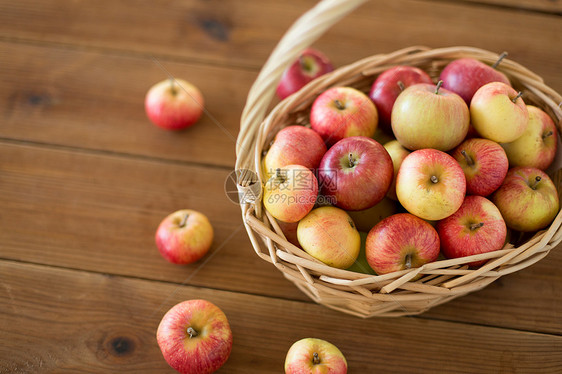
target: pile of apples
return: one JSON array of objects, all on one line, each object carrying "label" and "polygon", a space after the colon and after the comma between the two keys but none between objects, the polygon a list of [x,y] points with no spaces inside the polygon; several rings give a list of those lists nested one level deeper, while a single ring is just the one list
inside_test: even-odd
[{"label": "pile of apples", "polygon": [[[521,94],[512,87],[507,76],[495,68],[474,59],[462,58],[451,62],[441,72],[437,85],[426,72],[414,66],[395,66],[376,76],[368,94],[351,87],[332,87],[321,93],[310,107],[309,126],[290,125],[278,132],[262,161],[263,172],[267,180],[264,186],[263,203],[268,212],[278,221],[287,239],[313,257],[332,267],[374,274],[383,274],[416,267],[435,260],[442,254],[447,258],[458,258],[503,249],[510,229],[520,232],[533,232],[548,227],[560,210],[558,192],[545,171],[553,161],[557,152],[558,134],[553,120],[541,108],[525,104]],[[280,97],[286,97],[288,91],[332,70],[332,66],[323,54],[309,48],[283,76],[277,91]],[[480,266],[485,261],[474,261],[471,266]]]}]

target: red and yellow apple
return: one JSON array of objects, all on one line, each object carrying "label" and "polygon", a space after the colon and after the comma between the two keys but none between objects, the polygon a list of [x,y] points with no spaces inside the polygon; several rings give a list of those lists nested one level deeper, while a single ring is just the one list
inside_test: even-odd
[{"label": "red and yellow apple", "polygon": [[394,174],[393,180],[389,189],[386,196],[393,200],[397,200],[396,189],[396,178],[400,167],[403,161],[411,152],[405,148],[396,140],[393,140],[383,145],[387,151],[392,159]]},{"label": "red and yellow apple", "polygon": [[284,366],[285,374],[347,374],[347,362],[341,351],[334,345],[326,340],[315,338],[304,338],[294,343],[290,348],[287,353]]}]

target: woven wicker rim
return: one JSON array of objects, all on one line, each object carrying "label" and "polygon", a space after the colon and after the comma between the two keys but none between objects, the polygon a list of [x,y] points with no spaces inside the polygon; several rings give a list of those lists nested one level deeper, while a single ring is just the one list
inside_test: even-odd
[{"label": "woven wicker rim", "polygon": [[[457,259],[437,261],[418,268],[375,276],[329,267],[287,241],[275,219],[263,208],[261,197],[263,174],[260,166],[262,155],[277,132],[285,126],[306,122],[307,112],[315,98],[327,88],[335,86],[351,86],[367,93],[376,75],[392,66],[409,65],[420,67],[436,79],[444,66],[453,59],[469,57],[491,64],[499,58],[498,54],[472,47],[456,47],[433,49],[422,47],[411,47],[387,54],[374,55],[338,69],[312,82],[297,93],[282,101],[264,118],[273,98],[276,85],[282,73],[301,51],[312,43],[329,27],[366,0],[324,0],[298,20],[280,42],[265,65],[250,92],[243,114],[237,148],[236,170],[250,170],[257,174],[259,180],[250,180],[247,173],[239,173],[239,190],[244,193],[252,191],[258,199],[241,205],[244,223],[256,254],[273,265],[314,301],[340,311],[362,317],[411,315],[421,313],[434,306],[485,287],[501,276],[512,273],[534,264],[545,256],[562,241],[562,213],[559,213],[548,229],[540,231],[517,247],[509,244],[501,250]],[[554,119],[560,135],[562,112],[560,105],[562,97],[546,85],[540,77],[514,61],[505,58],[498,69],[508,76],[515,88],[523,91],[525,102],[542,108]],[[549,173],[560,193],[562,159],[559,153]],[[491,260],[478,269],[469,269],[467,264],[481,260]]]}]

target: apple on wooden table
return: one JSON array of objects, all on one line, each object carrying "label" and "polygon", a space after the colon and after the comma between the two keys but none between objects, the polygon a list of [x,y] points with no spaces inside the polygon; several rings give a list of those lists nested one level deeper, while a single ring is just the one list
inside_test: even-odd
[{"label": "apple on wooden table", "polygon": [[469,129],[470,117],[469,109],[463,99],[456,94],[441,87],[442,80],[437,85],[420,83],[413,85],[405,89],[397,98],[392,109],[391,122],[393,132],[396,138],[403,147],[412,150],[431,148],[443,151],[449,151],[463,141]]},{"label": "apple on wooden table", "polygon": [[204,104],[204,99],[200,90],[194,85],[184,80],[180,79],[172,78],[160,82],[152,86],[147,93],[145,100],[145,111],[152,123],[164,129],[171,130],[180,130],[191,126],[197,122],[203,114]]},{"label": "apple on wooden table", "polygon": [[283,99],[299,90],[311,81],[333,70],[333,65],[327,56],[317,49],[308,48],[301,52],[297,60],[285,70],[276,89],[276,93],[279,98]]},{"label": "apple on wooden table", "polygon": [[342,352],[333,344],[325,340],[316,338],[304,338],[294,343],[290,348],[287,353],[284,366],[285,374],[346,374],[348,366],[347,362]]},{"label": "apple on wooden table", "polygon": [[378,125],[378,113],[376,107],[366,94],[356,89],[351,87],[333,87],[325,91],[316,98],[311,108],[310,117],[311,128],[319,133],[329,147],[345,137],[358,136],[372,137],[374,135]]},{"label": "apple on wooden table", "polygon": [[180,303],[171,308],[163,317],[157,329],[157,342],[165,359],[172,368],[183,374],[209,374],[214,372],[224,365],[230,355],[233,342],[232,332],[226,316],[219,307],[206,300],[189,300]]},{"label": "apple on wooden table", "polygon": [[[505,243],[507,232],[507,228],[504,220],[498,208],[489,200],[481,196],[474,195],[466,197],[460,208],[450,216],[438,222],[436,228],[440,238],[442,251],[446,258],[456,258],[485,253],[501,249]],[[470,266],[481,266],[485,261],[478,261],[470,264]]]},{"label": "apple on wooden table", "polygon": [[197,211],[188,209],[181,209],[169,215],[163,219],[156,230],[155,241],[158,249],[162,256],[171,263],[180,264],[187,264],[192,263],[202,258],[209,250],[212,244],[213,238],[213,228],[205,215]]}]

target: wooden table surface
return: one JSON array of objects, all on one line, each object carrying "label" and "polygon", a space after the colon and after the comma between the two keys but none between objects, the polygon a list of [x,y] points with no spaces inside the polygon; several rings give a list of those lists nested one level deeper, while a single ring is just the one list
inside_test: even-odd
[{"label": "wooden table surface", "polygon": [[[233,352],[220,373],[281,373],[286,352],[293,342],[304,337],[319,337],[337,344],[348,360],[351,373],[516,373],[562,372],[562,248],[556,248],[538,264],[502,278],[481,291],[462,297],[415,317],[359,319],[313,303],[271,265],[256,257],[242,224],[239,207],[227,200],[223,185],[235,162],[235,140],[246,95],[261,66],[284,32],[297,17],[315,4],[315,0],[171,0],[158,2],[137,0],[0,0],[0,316],[0,373],[172,373],[156,343],[155,332],[162,315],[173,305],[186,299],[205,298],[220,306],[229,318],[234,336]],[[413,45],[434,47],[466,45],[502,52],[541,75],[552,88],[562,93],[562,1],[552,0],[390,0],[371,1],[335,26],[315,44],[341,66],[370,55]],[[154,245],[154,231],[164,216],[182,207],[204,211],[216,229],[212,252],[199,263],[181,267],[165,262]],[[165,132],[150,124],[143,110],[144,95],[151,85],[167,77],[167,72],[195,83],[204,93],[208,114],[195,126],[183,132]]]}]

